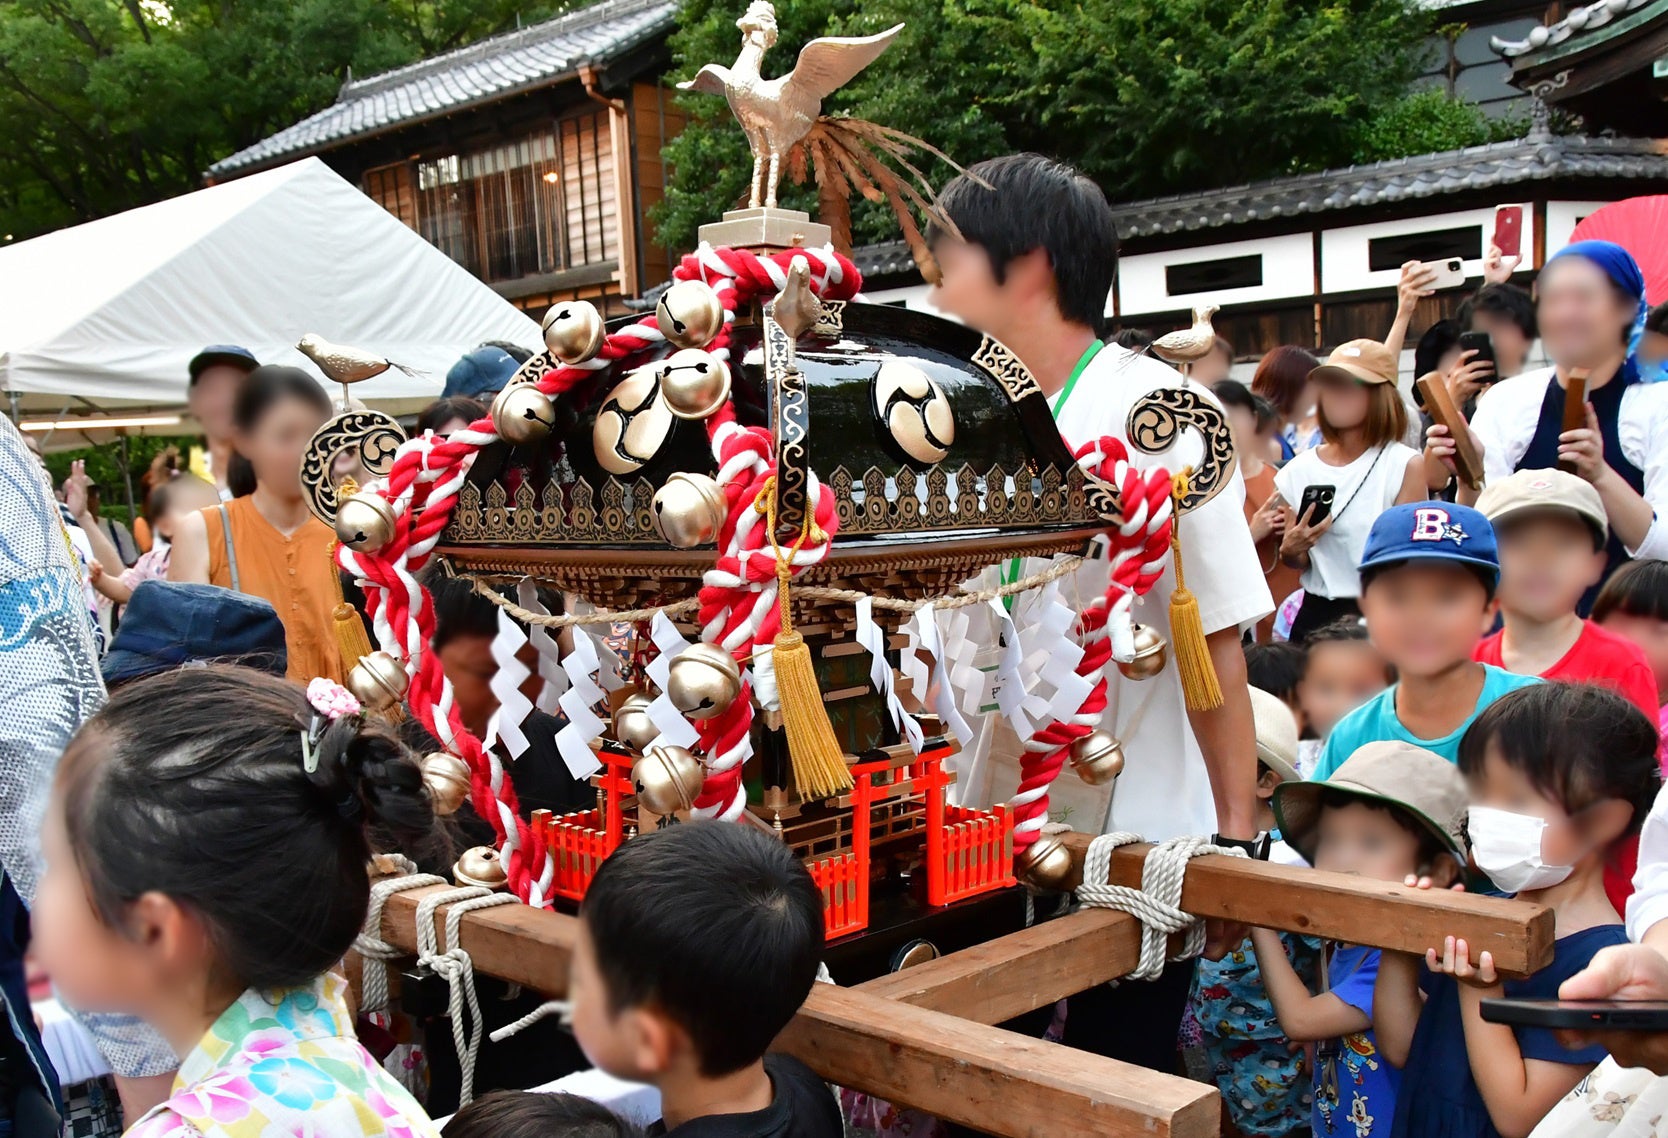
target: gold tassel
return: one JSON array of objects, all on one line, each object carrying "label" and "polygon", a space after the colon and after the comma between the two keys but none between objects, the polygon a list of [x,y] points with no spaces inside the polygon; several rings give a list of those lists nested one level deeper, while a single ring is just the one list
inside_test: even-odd
[{"label": "gold tassel", "polygon": [[1180,505],[1188,492],[1191,467],[1175,476],[1173,487],[1173,526],[1171,542],[1176,576],[1176,587],[1171,596],[1169,611],[1172,644],[1183,687],[1187,707],[1194,711],[1210,710],[1220,707],[1224,701],[1203,628],[1197,600],[1185,584],[1181,546]]},{"label": "gold tassel", "polygon": [[[777,545],[780,619],[781,627],[774,641],[772,662],[795,785],[803,800],[825,798],[854,787],[853,779],[831,725],[815,674],[812,655],[801,634],[792,627],[790,588],[792,552],[804,542],[814,523],[808,522],[806,532],[786,553]],[[765,505],[772,542],[775,546],[774,482],[765,485],[759,497]]]},{"label": "gold tassel", "polygon": [[333,545],[330,559],[331,577],[334,585],[338,603],[334,609],[332,625],[339,651],[343,676],[333,677],[340,682],[345,680],[346,673],[351,670],[356,662],[373,651],[364,623],[357,609],[346,602],[341,583],[341,571],[336,561],[335,552],[337,546]]}]

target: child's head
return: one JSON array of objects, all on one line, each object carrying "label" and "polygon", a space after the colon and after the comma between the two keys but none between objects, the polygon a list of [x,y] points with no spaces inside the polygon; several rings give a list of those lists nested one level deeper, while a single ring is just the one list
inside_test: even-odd
[{"label": "child's head", "polygon": [[1106,330],[1106,310],[1117,262],[1116,229],[1111,207],[1095,182],[1064,163],[1031,152],[989,159],[952,179],[939,195],[939,210],[954,223],[956,232],[930,225],[927,235],[942,273],[931,298],[933,305],[1002,340],[1019,322],[1032,320],[1040,307],[1053,307],[1064,320],[1087,327],[1098,336]]},{"label": "child's head", "polygon": [[178,450],[170,447],[154,460],[147,476],[148,489],[144,503],[144,515],[154,534],[171,542],[181,520],[187,515],[219,504],[217,487],[183,468]]},{"label": "child's head", "polygon": [[1322,436],[1329,443],[1338,444],[1347,433],[1357,433],[1366,447],[1380,446],[1400,440],[1407,431],[1407,411],[1396,385],[1398,361],[1386,345],[1366,339],[1347,342],[1333,351],[1324,364],[1314,369],[1310,377],[1318,392],[1317,419]]},{"label": "child's head", "polygon": [[71,1003],[89,1011],[148,1013],[183,1000],[229,1001],[246,988],[274,989],[307,984],[338,962],[360,932],[369,898],[367,823],[377,823],[400,839],[422,840],[433,828],[433,812],[416,762],[382,725],[354,716],[328,721],[313,749],[317,770],[307,771],[301,739],[316,715],[301,686],[261,672],[223,665],[173,670],[124,687],[76,734],[60,762],[43,831],[47,867],[34,908],[35,950]]},{"label": "child's head", "polygon": [[1442,886],[1457,878],[1463,854],[1459,831],[1466,804],[1466,784],[1457,770],[1442,757],[1404,742],[1370,742],[1349,756],[1325,782],[1304,782],[1285,785],[1275,792],[1274,805],[1283,838],[1318,869],[1398,882],[1410,875],[1428,876]]},{"label": "child's head", "polygon": [[[1277,787],[1283,783],[1299,781],[1301,777],[1296,768],[1298,745],[1297,720],[1290,707],[1276,695],[1252,686],[1250,690],[1255,732],[1255,742],[1258,759],[1258,797],[1260,809],[1267,808]],[[1271,813],[1260,828],[1271,829]]]},{"label": "child's head", "polygon": [[1363,618],[1351,616],[1339,619],[1312,632],[1306,642],[1305,666],[1296,690],[1305,725],[1314,738],[1325,739],[1340,719],[1394,682],[1395,672],[1369,638]]},{"label": "child's head", "polygon": [[[1571,868],[1589,857],[1601,857],[1616,840],[1636,832],[1651,807],[1661,783],[1658,727],[1626,698],[1600,685],[1556,682],[1534,685],[1511,692],[1491,704],[1465,733],[1459,748],[1459,769],[1468,781],[1473,808],[1469,825],[1477,863],[1507,891],[1545,887],[1567,877]],[[1523,853],[1540,861],[1536,867],[1520,864]],[[1544,870],[1563,866],[1563,873],[1547,880]],[[1534,849],[1523,850],[1525,830]],[[1532,867],[1538,878],[1525,877]]]},{"label": "child's head", "polygon": [[457,1111],[441,1131],[443,1138],[640,1138],[641,1130],[595,1101],[572,1094],[554,1094],[502,1089],[482,1096]]},{"label": "child's head", "polygon": [[1475,509],[1453,503],[1434,501],[1393,506],[1379,515],[1369,534],[1360,568],[1360,604],[1371,639],[1400,676],[1436,677],[1471,659],[1477,643],[1493,624],[1493,594],[1500,575],[1494,533],[1487,519]]},{"label": "child's head", "polygon": [[584,899],[570,982],[575,1037],[590,1060],[610,1075],[654,1083],[675,1070],[700,1078],[717,1078],[756,1063],[800,1007],[815,980],[825,941],[821,895],[806,869],[780,840],[746,825],[712,821],[681,824],[627,841],[600,867]]},{"label": "child's head", "polygon": [[1501,569],[1499,599],[1503,611],[1537,621],[1548,621],[1574,613],[1583,593],[1601,579],[1606,563],[1607,518],[1603,503],[1593,485],[1570,473],[1554,470],[1521,470],[1502,480],[1489,483],[1477,501],[1477,509],[1487,517],[1496,531]]},{"label": "child's head", "polygon": [[1668,695],[1668,562],[1657,560],[1638,560],[1625,563],[1606,582],[1598,594],[1591,613],[1592,619],[1607,629],[1627,638],[1643,649],[1655,673],[1660,698]]},{"label": "child's head", "polygon": [[1252,644],[1245,647],[1247,678],[1251,687],[1275,695],[1296,715],[1301,718],[1298,687],[1306,664],[1306,654],[1303,648],[1286,641]]}]

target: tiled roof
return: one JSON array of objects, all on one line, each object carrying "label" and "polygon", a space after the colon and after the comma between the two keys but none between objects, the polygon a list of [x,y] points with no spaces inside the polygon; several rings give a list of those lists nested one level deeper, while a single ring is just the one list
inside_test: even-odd
[{"label": "tiled roof", "polygon": [[1506,40],[1499,37],[1491,37],[1491,45],[1495,51],[1509,58],[1514,58],[1550,46],[1556,46],[1575,34],[1602,27],[1618,17],[1651,4],[1655,0],[1598,0],[1598,2],[1575,8],[1564,18],[1552,24],[1535,26],[1523,40]]},{"label": "tiled roof", "polygon": [[[1487,188],[1512,186],[1554,179],[1668,180],[1668,140],[1543,136],[1295,176],[1232,187],[1121,204],[1114,207],[1120,238],[1142,238],[1422,199]],[[914,266],[905,243],[897,241],[857,249],[853,260],[866,276],[877,277],[913,272]]]},{"label": "tiled roof", "polygon": [[673,28],[678,0],[602,0],[581,10],[372,77],[346,83],[332,106],[212,165],[208,175],[219,178],[298,157],[353,138],[443,114],[547,84],[575,73],[582,64],[601,64]]}]

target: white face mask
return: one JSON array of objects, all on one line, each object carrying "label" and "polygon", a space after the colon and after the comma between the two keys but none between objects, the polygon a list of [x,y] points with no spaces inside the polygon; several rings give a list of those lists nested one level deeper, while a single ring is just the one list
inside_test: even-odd
[{"label": "white face mask", "polygon": [[1543,818],[1493,808],[1473,806],[1469,811],[1468,830],[1475,862],[1501,890],[1511,894],[1548,888],[1564,882],[1573,871],[1573,866],[1545,864],[1542,854],[1543,838],[1549,823]]}]

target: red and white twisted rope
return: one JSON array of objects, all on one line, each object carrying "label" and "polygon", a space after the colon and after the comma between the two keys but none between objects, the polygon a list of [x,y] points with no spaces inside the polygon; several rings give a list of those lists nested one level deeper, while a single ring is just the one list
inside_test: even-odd
[{"label": "red and white twisted rope", "polygon": [[1096,730],[1107,705],[1108,685],[1105,670],[1113,651],[1107,628],[1109,615],[1135,595],[1145,594],[1162,575],[1172,529],[1171,476],[1162,468],[1137,469],[1129,460],[1123,443],[1114,437],[1105,436],[1076,450],[1077,463],[1116,487],[1122,520],[1108,531],[1111,577],[1106,592],[1080,614],[1078,628],[1084,653],[1074,670],[1093,685],[1075,713],[1067,720],[1055,721],[1037,730],[1024,744],[1019,787],[1009,804],[1015,818],[1013,842],[1016,853],[1035,843],[1048,819],[1048,790],[1067,761],[1073,744]]}]

